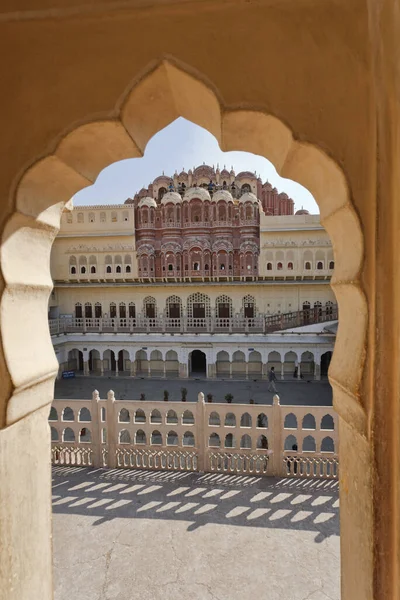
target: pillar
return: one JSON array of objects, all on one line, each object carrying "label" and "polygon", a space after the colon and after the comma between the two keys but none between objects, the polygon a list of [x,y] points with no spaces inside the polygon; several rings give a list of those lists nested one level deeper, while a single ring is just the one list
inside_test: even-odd
[{"label": "pillar", "polygon": [[117,438],[116,429],[116,420],[117,416],[115,413],[115,397],[114,393],[111,389],[107,395],[106,412],[107,434],[108,457],[107,462],[107,466],[110,468],[116,468],[117,464],[116,455]]},{"label": "pillar", "polygon": [[101,402],[98,390],[94,390],[92,394],[92,402],[90,410],[92,418],[91,428],[92,436],[93,464],[94,468],[98,468],[102,467],[101,438]]},{"label": "pillar", "polygon": [[137,376],[136,375],[136,361],[131,359],[130,364],[130,375],[133,377]]},{"label": "pillar", "polygon": [[284,361],[282,361],[281,364],[281,380],[284,380]]},{"label": "pillar", "polygon": [[103,376],[104,376],[104,359],[101,359],[100,362],[100,371],[101,369],[100,375]]},{"label": "pillar", "polygon": [[182,378],[187,378],[188,376],[188,367],[186,363],[179,363],[179,377]]},{"label": "pillar", "polygon": [[116,354],[116,360],[115,371],[115,375],[117,378],[119,374],[118,363],[118,354]]},{"label": "pillar", "polygon": [[89,367],[89,361],[87,360],[85,360],[83,364],[83,373],[86,377],[87,376],[90,374]]},{"label": "pillar", "polygon": [[272,418],[272,425],[271,429],[272,433],[272,439],[269,435],[270,445],[270,453],[268,474],[277,477],[282,476],[282,454],[283,448],[282,435],[283,429],[281,421],[280,398],[276,393],[273,397]]},{"label": "pillar", "polygon": [[321,378],[321,374],[319,361],[318,363],[317,360],[314,363],[314,379],[316,380],[320,380]]},{"label": "pillar", "polygon": [[166,361],[164,357],[163,364],[163,377],[166,378]]},{"label": "pillar", "polygon": [[249,364],[247,360],[245,363],[246,367],[245,365],[245,377],[247,381],[249,377]]},{"label": "pillar", "polygon": [[230,361],[229,366],[229,378],[232,379],[233,375],[232,373],[233,369],[233,365],[232,361]]}]

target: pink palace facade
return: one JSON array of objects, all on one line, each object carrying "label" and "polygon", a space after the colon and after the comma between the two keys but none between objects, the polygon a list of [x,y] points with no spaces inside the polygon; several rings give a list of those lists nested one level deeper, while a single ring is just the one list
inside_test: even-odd
[{"label": "pink palace facade", "polygon": [[232,171],[215,169],[206,165],[170,177],[163,175],[156,178],[147,189],[143,189],[126,203],[135,204],[135,232],[139,279],[197,277],[257,277],[260,248],[260,210],[270,216],[293,215],[295,202],[284,193],[280,193],[267,182],[263,184],[260,178],[250,172],[242,172],[237,175]]}]

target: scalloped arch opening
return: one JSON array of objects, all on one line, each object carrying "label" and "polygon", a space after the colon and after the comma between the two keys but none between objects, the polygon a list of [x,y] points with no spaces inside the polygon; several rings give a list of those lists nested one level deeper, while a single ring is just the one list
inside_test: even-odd
[{"label": "scalloped arch opening", "polygon": [[[162,61],[130,89],[121,105],[119,118],[85,123],[65,135],[52,154],[36,163],[24,173],[16,190],[16,212],[5,231],[26,232],[25,242],[17,246],[2,244],[2,260],[11,268],[3,270],[7,286],[5,298],[12,296],[18,301],[4,305],[1,316],[5,354],[10,375],[16,391],[28,385],[34,375],[31,369],[27,374],[20,359],[20,344],[14,344],[15,332],[20,326],[17,307],[27,293],[23,269],[17,270],[35,238],[33,230],[41,229],[41,255],[26,261],[26,268],[31,269],[30,260],[43,260],[43,253],[49,257],[54,236],[59,224],[62,208],[75,193],[95,180],[101,170],[113,162],[142,155],[150,138],[178,117],[183,117],[202,127],[215,136],[223,151],[238,150],[255,153],[271,161],[280,175],[292,179],[310,190],[319,206],[323,223],[333,243],[336,269],[333,284],[341,315],[335,353],[331,364],[330,379],[333,386],[335,407],[352,426],[365,433],[366,425],[364,412],[359,402],[359,389],[365,351],[367,308],[360,282],[360,275],[363,258],[363,237],[359,221],[351,202],[346,180],[339,166],[315,145],[296,141],[288,127],[274,116],[254,110],[230,110],[222,104],[212,88],[187,70],[168,61]],[[47,330],[45,307],[49,292],[49,279],[38,270],[36,300],[31,318],[36,324],[38,336]],[[42,347],[41,369],[55,376],[53,351],[48,343],[44,359]],[[33,334],[29,340],[31,356],[38,356]],[[3,327],[6,321],[14,326]]]}]

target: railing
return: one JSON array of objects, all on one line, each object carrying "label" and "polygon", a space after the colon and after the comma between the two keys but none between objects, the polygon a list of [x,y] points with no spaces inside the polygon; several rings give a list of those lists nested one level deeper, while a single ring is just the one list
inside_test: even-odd
[{"label": "railing", "polygon": [[54,400],[49,419],[52,443],[52,463],[64,465],[183,471],[192,471],[334,479],[338,478],[338,417],[331,407],[281,406],[277,395],[272,405],[204,403],[204,394],[199,394],[198,402],[126,401],[115,400],[113,391],[109,392],[106,400],[101,399],[95,390],[91,401],[79,400]]},{"label": "railing", "polygon": [[159,332],[178,331],[182,333],[192,333],[196,331],[215,333],[231,332],[240,333],[250,332],[257,333],[269,333],[286,329],[318,323],[326,322],[338,319],[338,310],[336,304],[332,306],[281,314],[267,315],[260,314],[253,318],[246,318],[240,315],[236,315],[230,318],[208,317],[198,318],[185,316],[178,318],[171,318],[163,316],[149,318],[141,314],[134,318],[104,318],[66,318],[49,320],[49,327],[51,335],[80,332],[97,332],[101,333],[120,332]]}]

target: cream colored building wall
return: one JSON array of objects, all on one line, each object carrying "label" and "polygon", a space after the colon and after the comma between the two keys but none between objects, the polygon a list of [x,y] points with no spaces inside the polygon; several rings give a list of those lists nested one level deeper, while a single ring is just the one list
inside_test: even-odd
[{"label": "cream colored building wall", "polygon": [[[71,269],[75,267],[77,279],[98,280],[106,275],[106,266],[111,265],[113,279],[131,279],[136,278],[138,273],[135,246],[135,229],[133,205],[113,205],[112,207],[102,206],[78,207],[70,211],[66,211],[62,216],[60,232],[53,245],[51,255],[51,273],[54,281],[65,281],[71,278],[72,274]],[[85,273],[80,272],[84,265]],[[127,274],[127,265],[131,268]],[[95,272],[91,273],[93,266]],[[117,273],[119,267],[121,272]]]},{"label": "cream colored building wall", "polygon": [[[328,235],[320,223],[320,215],[267,216],[260,211],[260,240],[259,275],[263,277],[290,276],[324,276],[333,274],[334,259],[332,245]],[[289,263],[293,263],[293,269],[288,268]],[[271,269],[266,268],[269,262],[271,265]],[[282,268],[278,268],[278,263],[282,263]],[[308,270],[306,267],[306,263],[310,263]]]},{"label": "cream colored building wall", "polygon": [[267,314],[282,313],[301,310],[304,302],[309,302],[312,308],[315,302],[321,302],[323,306],[328,302],[337,303],[329,282],[313,283],[306,283],[296,282],[296,284],[276,284],[272,283],[258,284],[247,283],[243,284],[211,285],[206,286],[185,284],[179,285],[144,285],[140,284],[121,286],[112,285],[91,287],[84,286],[68,287],[57,286],[55,292],[60,314],[74,314],[76,303],[81,303],[83,307],[87,302],[92,304],[101,303],[103,314],[109,314],[111,302],[117,305],[123,302],[128,306],[130,302],[135,303],[136,314],[142,313],[145,297],[153,297],[156,301],[158,315],[162,315],[165,308],[167,297],[176,296],[181,299],[183,309],[186,309],[189,296],[196,293],[209,295],[211,309],[215,308],[217,297],[226,296],[232,299],[233,313],[238,313],[242,310],[244,297],[249,295],[255,297],[257,312]]}]

